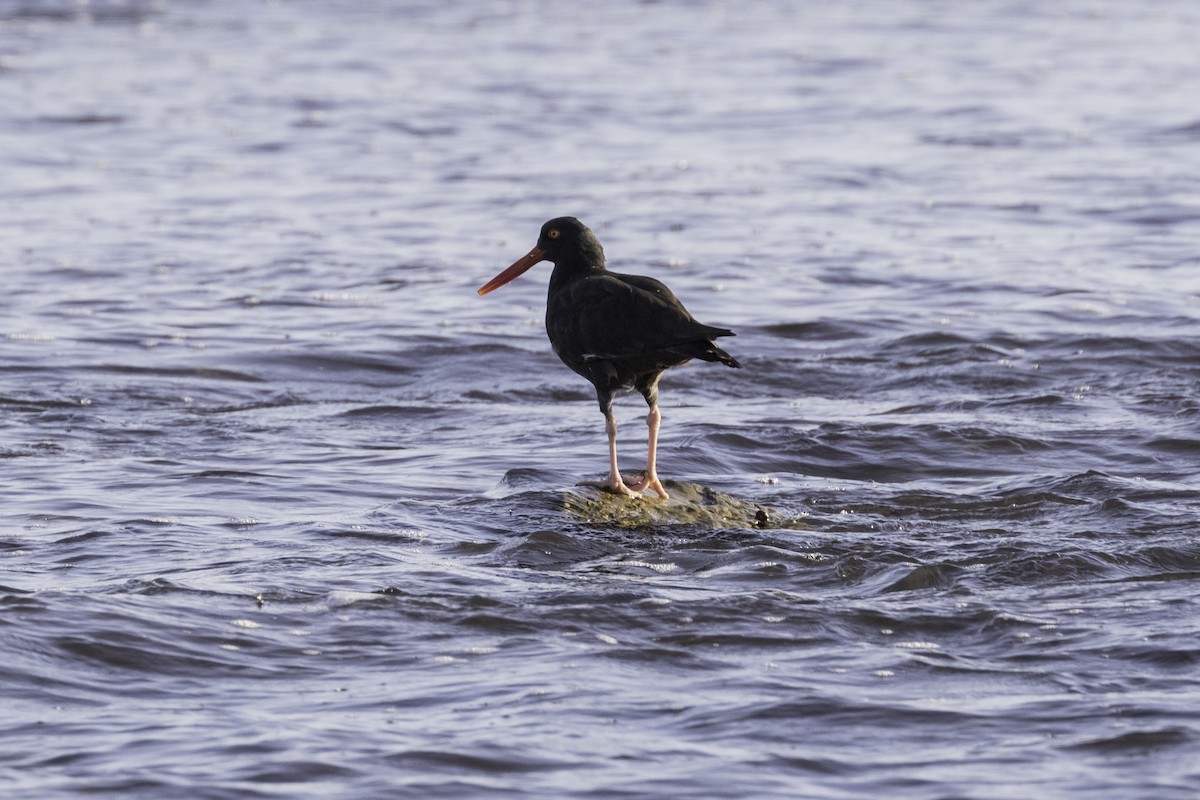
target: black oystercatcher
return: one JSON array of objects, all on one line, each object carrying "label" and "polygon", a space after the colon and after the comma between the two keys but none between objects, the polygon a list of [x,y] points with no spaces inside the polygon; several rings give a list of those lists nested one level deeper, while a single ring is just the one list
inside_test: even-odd
[{"label": "black oystercatcher", "polygon": [[[605,420],[609,444],[610,478],[601,486],[617,493],[636,496],[648,487],[664,498],[669,497],[656,474],[656,446],[661,415],[657,406],[659,380],[664,370],[696,358],[740,368],[739,362],[711,341],[718,337],[736,335],[730,330],[698,323],[665,284],[653,278],[608,272],[602,246],[590,229],[573,217],[560,217],[543,224],[536,247],[477,291],[482,296],[507,283],[545,259],[554,263],[547,297],[546,328],[554,351],[567,366],[593,383]],[[648,403],[648,455],[645,471],[628,485],[618,471],[616,451],[617,426],[611,409],[615,393],[637,389]]]}]

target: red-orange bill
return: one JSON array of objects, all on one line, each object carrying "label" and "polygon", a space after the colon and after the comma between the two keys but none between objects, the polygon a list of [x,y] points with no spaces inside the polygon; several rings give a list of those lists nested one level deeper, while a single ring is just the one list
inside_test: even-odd
[{"label": "red-orange bill", "polygon": [[531,251],[478,289],[478,294],[482,296],[510,282],[544,259],[545,255],[544,251],[535,246]]}]

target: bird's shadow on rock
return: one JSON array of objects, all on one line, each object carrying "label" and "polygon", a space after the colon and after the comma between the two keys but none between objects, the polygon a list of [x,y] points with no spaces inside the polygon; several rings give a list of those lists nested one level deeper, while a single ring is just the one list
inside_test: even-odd
[{"label": "bird's shadow on rock", "polygon": [[565,489],[577,478],[557,471],[532,468],[516,468],[507,471],[498,483],[483,495],[489,501],[506,501],[514,512],[521,508],[530,513],[562,512],[584,524],[630,528],[683,526],[701,529],[795,529],[808,527],[802,521],[750,500],[744,500],[695,482],[668,480],[662,481],[670,496],[665,500],[649,493],[632,498],[600,487],[597,482],[580,482]]},{"label": "bird's shadow on rock", "polygon": [[740,499],[697,483],[668,480],[662,482],[670,495],[667,500],[651,496],[628,497],[591,485],[581,484],[562,493],[562,509],[569,514],[592,524],[609,524],[629,528],[668,525],[682,525],[704,528],[767,528],[782,527],[769,510],[760,504]]}]

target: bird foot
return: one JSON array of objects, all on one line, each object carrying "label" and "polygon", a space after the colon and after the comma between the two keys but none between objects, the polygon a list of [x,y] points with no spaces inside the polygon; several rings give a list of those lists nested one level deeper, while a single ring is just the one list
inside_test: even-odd
[{"label": "bird foot", "polygon": [[665,500],[669,499],[669,495],[656,474],[650,473],[650,475],[645,470],[638,475],[637,479],[629,483],[628,488],[635,492],[639,493],[648,488],[654,491],[661,498]]},{"label": "bird foot", "polygon": [[629,486],[618,476],[613,476],[603,481],[585,481],[580,484],[590,486],[614,493],[631,497],[642,497],[640,490],[635,490]]}]

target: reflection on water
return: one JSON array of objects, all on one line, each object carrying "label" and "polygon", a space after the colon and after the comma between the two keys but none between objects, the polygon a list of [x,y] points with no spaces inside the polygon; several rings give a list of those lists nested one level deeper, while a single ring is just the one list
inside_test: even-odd
[{"label": "reflection on water", "polygon": [[[1198,121],[1191,99],[1196,23],[1190,7],[1016,6],[615,3],[588,9],[537,1],[456,8],[435,3],[0,2],[0,218],[7,300],[0,328],[0,483],[8,523],[0,536],[7,797],[627,796],[632,797],[1193,797],[1198,787],[1195,619],[1199,351],[1195,240]],[[606,470],[605,436],[589,387],[552,355],[543,328],[545,267],[483,303],[473,291],[558,214],[577,214],[598,232],[613,268],[663,278],[697,315],[735,328],[742,371],[681,367],[664,377],[660,468],[674,499],[631,503],[576,485]],[[617,403],[626,452],[644,447],[643,403],[637,396]]]}]

